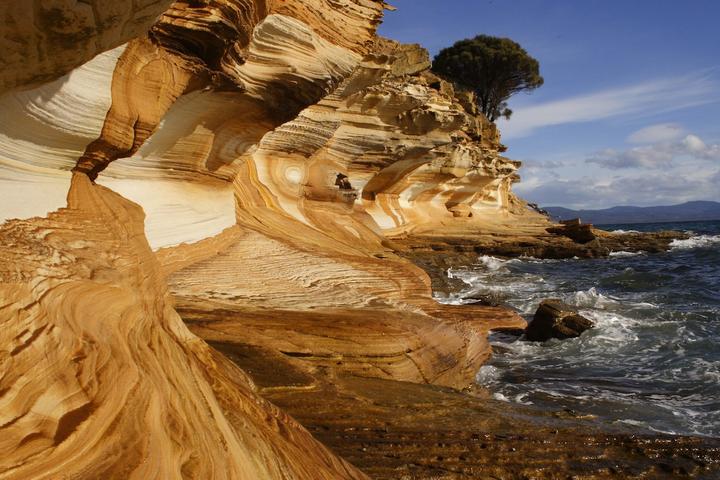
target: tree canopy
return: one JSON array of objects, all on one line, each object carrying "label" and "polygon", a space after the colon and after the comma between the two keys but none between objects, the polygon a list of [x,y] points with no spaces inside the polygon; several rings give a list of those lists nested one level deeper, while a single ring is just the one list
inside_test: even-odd
[{"label": "tree canopy", "polygon": [[485,35],[479,35],[473,38],[459,41],[452,46],[441,50],[433,60],[432,71],[463,87],[474,91],[477,97],[478,107],[492,123],[500,117],[509,118],[512,112],[507,106],[507,99],[517,92],[534,90],[543,84],[543,79],[539,72],[539,62],[532,57],[517,43],[507,38],[501,38]]}]

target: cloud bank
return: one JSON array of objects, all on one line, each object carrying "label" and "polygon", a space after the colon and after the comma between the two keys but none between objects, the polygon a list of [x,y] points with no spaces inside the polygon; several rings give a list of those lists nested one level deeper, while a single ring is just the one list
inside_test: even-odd
[{"label": "cloud bank", "polygon": [[583,167],[577,168],[579,163],[570,161],[530,161],[524,171],[528,176],[513,189],[522,197],[545,206],[558,205],[573,208],[601,208],[619,205],[636,205],[641,206],[674,204],[692,200],[720,200],[720,144],[706,142],[697,135],[689,133],[682,126],[675,124],[660,124],[643,128],[631,134],[626,141],[633,142],[660,140],[655,143],[644,144],[624,150],[606,149],[587,158]]},{"label": "cloud bank", "polygon": [[521,183],[514,187],[515,191],[528,200],[546,206],[564,206],[570,208],[602,208],[620,205],[646,206],[681,203],[686,201],[702,199],[711,200],[720,200],[720,168],[709,171],[688,171],[681,175],[676,172],[663,172],[606,179],[599,179],[588,176],[576,179],[552,179],[546,182],[534,180],[525,185]]},{"label": "cloud bank", "polygon": [[[586,159],[586,163],[593,163],[603,167],[616,169],[633,168],[654,168],[667,167],[672,165],[681,159],[710,160],[720,160],[720,144],[707,145],[700,137],[689,133],[682,140],[674,142],[663,141],[655,144],[636,147],[623,151],[619,151],[612,149],[607,149],[597,153]],[[650,126],[650,129],[643,129],[630,136],[632,137],[641,132],[640,138],[654,138],[663,128],[654,129]]]},{"label": "cloud bank", "polygon": [[[715,102],[720,100],[720,89],[717,81],[708,70],[688,75],[657,80],[580,95],[558,100],[517,108],[509,121],[502,120],[498,122],[504,139],[523,137],[534,133],[537,129],[549,126],[592,121],[623,116],[641,116],[652,115]],[[651,141],[663,132],[657,131],[639,133],[639,141]]]},{"label": "cloud bank", "polygon": [[638,144],[648,144],[664,142],[676,140],[680,139],[686,133],[684,128],[680,125],[676,123],[663,123],[661,124],[651,125],[636,131],[629,135],[627,139],[627,143]]}]

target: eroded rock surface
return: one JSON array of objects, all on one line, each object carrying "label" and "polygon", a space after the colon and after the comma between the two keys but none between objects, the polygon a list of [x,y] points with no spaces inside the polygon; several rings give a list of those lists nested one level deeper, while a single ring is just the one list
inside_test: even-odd
[{"label": "eroded rock surface", "polygon": [[[0,354],[0,442],[4,451],[0,466],[0,478],[367,478],[313,439],[299,424],[256,395],[253,383],[239,369],[186,329],[176,311],[162,270],[144,235],[144,209],[105,187],[91,183],[113,160],[134,154],[155,132],[171,106],[181,97],[205,88],[210,97],[227,85],[226,72],[212,61],[216,52],[195,56],[173,44],[169,46],[151,35],[168,22],[189,32],[185,45],[203,46],[205,28],[230,41],[228,58],[237,60],[240,50],[248,57],[229,66],[242,80],[229,86],[238,106],[259,105],[263,120],[250,133],[258,138],[282,120],[263,104],[263,97],[286,89],[301,109],[349,71],[373,31],[383,4],[378,2],[314,3],[287,9],[281,1],[276,14],[263,2],[222,2],[177,2],[147,36],[102,54],[83,69],[37,89],[7,94],[1,100],[14,109],[6,120],[2,161],[3,179],[19,189],[41,190],[42,184],[65,185],[68,206],[42,217],[4,222],[0,231],[3,258],[0,274],[2,340]],[[214,194],[213,182],[228,185],[233,173],[215,173],[224,163],[205,163],[197,143],[190,141],[178,165],[144,164],[117,172],[113,179],[131,190],[148,185],[131,180],[162,178],[162,170],[183,179],[190,192],[194,185],[210,186],[199,193]],[[193,120],[149,150],[163,156],[197,128]],[[22,204],[7,203],[4,218],[23,216]],[[342,47],[323,38],[337,32],[342,27]],[[218,118],[201,132],[223,127],[226,118]],[[234,25],[228,38],[218,31],[225,24]],[[327,26],[319,11],[337,20]],[[238,16],[252,6],[258,15]],[[300,79],[312,87],[293,89]],[[48,202],[43,213],[58,207]],[[255,123],[252,113],[242,121]]]},{"label": "eroded rock surface", "polygon": [[3,455],[0,461],[0,478],[255,478],[366,478],[362,474],[326,450],[292,419],[256,395],[253,383],[245,374],[187,330],[175,310],[159,265],[144,237],[142,209],[102,186],[92,185],[86,175],[74,174],[66,208],[42,218],[7,222],[0,233],[4,257],[0,272],[2,351],[0,355],[0,433]]},{"label": "eroded rock surface", "polygon": [[550,227],[546,230],[549,232],[567,237],[577,243],[585,244],[594,240],[597,238],[593,231],[592,225],[588,224],[584,224],[578,219],[574,220],[561,222],[562,226]]},{"label": "eroded rock surface", "polygon": [[9,1],[0,3],[0,89],[0,93],[19,87],[35,86],[58,78],[89,60],[96,55],[116,47],[146,32],[170,5],[173,0],[94,0],[79,2],[29,0],[25,1]]},{"label": "eroded rock surface", "polygon": [[[516,313],[502,307],[437,305],[427,273],[401,256],[430,251],[476,251],[479,231],[489,243],[500,237],[542,248],[563,248],[573,240],[546,232],[553,225],[510,192],[520,164],[504,157],[497,130],[475,109],[472,97],[429,73],[427,52],[374,36],[385,4],[374,0],[214,0],[147,2],[7,2],[0,9],[7,19],[5,37],[15,44],[3,51],[2,88],[13,88],[0,97],[0,185],[2,189],[0,273],[0,478],[365,478],[362,473],[330,452],[285,413],[259,397],[255,385],[228,357],[252,372],[287,364],[279,377],[262,377],[262,387],[301,394],[311,403],[340,377],[391,383],[401,405],[407,384],[466,388],[490,353],[486,333],[495,328],[524,328],[525,322]],[[334,185],[338,174],[347,176],[351,189]],[[293,395],[272,398],[284,403]]]}]

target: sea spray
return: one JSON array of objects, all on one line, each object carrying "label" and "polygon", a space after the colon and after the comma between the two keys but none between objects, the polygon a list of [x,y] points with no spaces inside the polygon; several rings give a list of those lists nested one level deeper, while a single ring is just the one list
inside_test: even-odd
[{"label": "sea spray", "polygon": [[[527,342],[505,334],[494,334],[490,339],[499,349],[489,363],[478,372],[477,381],[488,388],[496,399],[533,405],[555,411],[567,409],[593,414],[605,421],[654,432],[720,436],[720,247],[720,221],[691,226],[695,234],[688,239],[675,241],[670,252],[652,255],[617,252],[608,259],[575,260],[503,259],[483,255],[476,264],[451,270],[448,274],[463,281],[466,287],[443,300],[461,304],[485,296],[515,308],[529,319],[544,298],[556,297],[579,308],[581,313],[594,321],[597,326],[575,339],[539,343]],[[635,230],[648,229],[643,224],[621,227]],[[679,228],[675,225],[658,225],[657,229]]]}]

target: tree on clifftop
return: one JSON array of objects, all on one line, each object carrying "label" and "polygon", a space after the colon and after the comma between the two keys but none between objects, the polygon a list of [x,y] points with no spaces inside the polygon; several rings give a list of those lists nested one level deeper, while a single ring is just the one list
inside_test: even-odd
[{"label": "tree on clifftop", "polygon": [[512,112],[507,106],[507,99],[517,92],[533,90],[542,85],[544,80],[539,73],[539,62],[532,57],[517,43],[509,39],[478,34],[475,38],[458,41],[451,47],[443,49],[434,59],[432,69],[435,73],[448,79],[462,87],[472,90],[477,94],[478,107],[492,123],[500,117],[510,118]]}]

